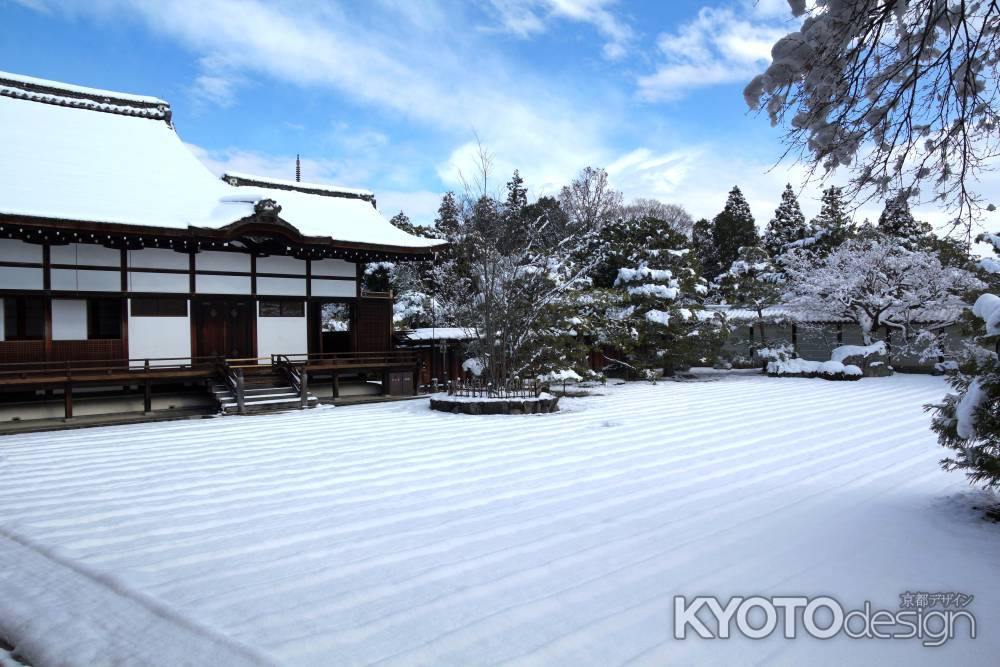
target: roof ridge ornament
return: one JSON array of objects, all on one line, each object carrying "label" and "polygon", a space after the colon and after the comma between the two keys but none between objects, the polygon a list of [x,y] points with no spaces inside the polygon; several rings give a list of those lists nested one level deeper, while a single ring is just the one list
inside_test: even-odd
[{"label": "roof ridge ornament", "polygon": [[282,208],[274,199],[265,198],[258,201],[254,204],[254,211],[257,216],[264,218],[272,219],[277,218],[278,214],[281,212]]}]

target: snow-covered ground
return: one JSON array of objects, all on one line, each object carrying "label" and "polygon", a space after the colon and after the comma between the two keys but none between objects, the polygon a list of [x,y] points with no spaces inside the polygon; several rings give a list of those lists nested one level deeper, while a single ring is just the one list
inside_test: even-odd
[{"label": "snow-covered ground", "polygon": [[[0,634],[35,664],[290,665],[405,664],[753,664],[995,664],[1000,651],[1000,526],[984,522],[970,507],[977,500],[961,475],[944,473],[922,404],[940,398],[946,387],[940,378],[905,376],[848,382],[767,378],[736,373],[695,382],[609,387],[603,396],[562,400],[560,414],[475,417],[432,412],[424,401],[39,434],[0,439]],[[897,609],[901,592],[968,592],[978,621],[979,638],[960,637],[941,648],[923,648],[917,640],[672,639],[674,595],[833,595],[853,610],[869,599],[876,608]]]}]

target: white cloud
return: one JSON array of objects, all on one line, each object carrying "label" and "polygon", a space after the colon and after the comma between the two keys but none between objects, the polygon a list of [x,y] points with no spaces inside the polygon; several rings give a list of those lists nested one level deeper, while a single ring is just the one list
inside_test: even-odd
[{"label": "white cloud", "polygon": [[634,36],[632,28],[612,12],[610,7],[616,4],[616,0],[490,0],[502,30],[523,38],[546,32],[552,20],[565,20],[592,25],[607,41],[602,48],[603,55],[610,60],[619,60],[627,54],[627,46]]},{"label": "white cloud", "polygon": [[777,14],[777,8],[768,3],[766,7],[755,5],[740,5],[730,8],[703,7],[694,20],[683,25],[677,31],[661,33],[657,39],[658,51],[661,61],[651,73],[638,78],[638,92],[640,97],[649,101],[661,101],[679,98],[697,88],[721,84],[747,81],[770,63],[770,50],[775,41],[795,27],[788,20],[789,12],[786,4],[784,14]]}]

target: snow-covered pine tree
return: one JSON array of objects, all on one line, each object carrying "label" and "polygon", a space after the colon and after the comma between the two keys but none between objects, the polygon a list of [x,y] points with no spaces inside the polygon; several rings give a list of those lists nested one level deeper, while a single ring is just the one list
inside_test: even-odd
[{"label": "snow-covered pine tree", "polygon": [[763,237],[762,245],[771,257],[776,257],[781,254],[789,243],[811,236],[794,190],[790,183],[786,185],[781,197],[781,201],[772,218],[768,224]]},{"label": "snow-covered pine tree", "polygon": [[[727,270],[732,262],[736,260],[742,247],[758,245],[759,237],[749,205],[738,187],[734,186],[728,196],[724,210],[713,219],[712,239],[718,253],[720,272]],[[716,276],[705,276],[712,279]]]},{"label": "snow-covered pine tree", "polygon": [[910,250],[927,249],[933,244],[931,225],[917,221],[911,213],[908,201],[908,195],[904,192],[900,192],[887,200],[878,221],[878,228],[882,233],[898,239],[903,246]]},{"label": "snow-covered pine tree", "polygon": [[749,246],[741,249],[738,259],[732,263],[731,268],[717,278],[718,291],[727,304],[752,310],[756,313],[755,323],[760,327],[759,335],[756,339],[766,348],[768,343],[764,339],[765,309],[779,303],[781,299],[784,276],[774,264],[767,250],[758,246]]},{"label": "snow-covered pine tree", "polygon": [[691,247],[700,264],[700,274],[708,280],[714,279],[721,271],[718,249],[715,245],[712,232],[713,228],[712,222],[705,217],[695,222],[692,228]]},{"label": "snow-covered pine tree", "polygon": [[608,339],[619,336],[616,342],[628,357],[628,365],[638,369],[658,369],[668,376],[672,375],[678,363],[695,356],[694,351],[709,342],[713,319],[703,307],[708,284],[697,273],[697,261],[688,245],[688,239],[664,221],[649,217],[621,222],[610,236],[613,240],[612,252],[603,265],[603,271],[595,277],[595,284],[601,287],[613,267],[612,295],[617,289],[618,299],[607,300],[605,313]]},{"label": "snow-covered pine tree", "polygon": [[[997,354],[1000,349],[1000,297],[988,293],[980,296],[973,307],[973,313],[980,320],[975,352],[949,380],[955,392],[946,395],[941,403],[924,406],[935,413],[932,425],[941,445],[953,451],[952,455],[940,461],[945,470],[959,470],[965,472],[970,482],[994,489],[1000,489],[1000,362]],[[994,510],[1000,516],[1000,507]]]},{"label": "snow-covered pine tree", "polygon": [[[1000,291],[1000,234],[983,233],[976,238],[977,242],[991,244],[994,256],[980,258],[976,268],[988,291],[978,297],[971,311],[966,311],[966,324],[975,334],[963,350],[962,362],[949,379],[954,392],[946,395],[941,403],[925,406],[936,413],[932,425],[941,444],[955,452],[941,462],[945,469],[965,471],[971,483],[1000,489],[1000,346],[1000,299],[996,296]],[[955,259],[953,255],[941,252],[948,259]],[[1000,519],[1000,506],[995,511]]]},{"label": "snow-covered pine tree", "polygon": [[813,236],[802,245],[821,255],[825,254],[838,247],[853,234],[853,222],[846,205],[841,188],[833,185],[824,190],[821,202],[821,209],[819,213],[811,222]]}]

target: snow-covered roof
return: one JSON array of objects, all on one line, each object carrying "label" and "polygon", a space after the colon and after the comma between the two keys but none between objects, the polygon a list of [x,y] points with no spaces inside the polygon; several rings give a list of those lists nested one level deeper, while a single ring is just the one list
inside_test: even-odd
[{"label": "snow-covered roof", "polygon": [[237,187],[214,176],[188,149],[172,127],[170,106],[161,99],[87,88],[0,72],[0,214],[78,221],[185,229],[192,227],[218,229],[254,214],[254,204],[263,199],[275,199],[281,208],[280,217],[305,236],[328,237],[338,241],[420,251],[443,243],[411,235],[391,225],[376,209],[371,191],[244,176]]},{"label": "snow-covered roof", "polygon": [[366,191],[345,192],[332,186],[320,186],[328,189],[325,194],[298,191],[295,181],[278,181],[250,176],[236,177],[232,174],[225,174],[222,180],[239,183],[252,182],[257,185],[235,185],[230,188],[231,197],[234,190],[249,201],[254,202],[264,199],[274,199],[281,208],[279,216],[306,236],[329,237],[339,241],[411,248],[429,248],[442,245],[444,241],[414,236],[394,226],[380,214]]},{"label": "snow-covered roof", "polygon": [[[765,319],[771,321],[790,321],[806,323],[846,323],[852,321],[847,318],[834,316],[827,313],[810,311],[789,305],[777,305],[764,308],[762,312]],[[925,323],[953,322],[961,316],[962,308],[929,308],[914,313],[912,321]],[[723,313],[730,322],[757,321],[758,315],[755,310],[744,308],[736,308],[726,305],[707,305],[708,309]]]},{"label": "snow-covered roof", "polygon": [[463,327],[429,327],[427,328],[417,328],[400,332],[400,335],[409,341],[452,340],[470,340],[476,338],[476,330]]},{"label": "snow-covered roof", "polygon": [[[219,181],[189,152],[166,119],[165,113],[151,117],[138,105],[134,115],[122,110],[130,104],[127,96],[98,90],[92,101],[93,107],[47,103],[29,89],[22,98],[11,93],[22,78],[0,72],[0,184],[0,213],[61,219],[181,228],[191,225],[217,227],[253,213],[252,205],[221,201],[232,189]],[[102,108],[98,99],[114,99],[117,103]],[[45,81],[47,89],[63,85]],[[90,97],[73,97],[81,104]],[[67,86],[66,91],[87,90]]]}]

